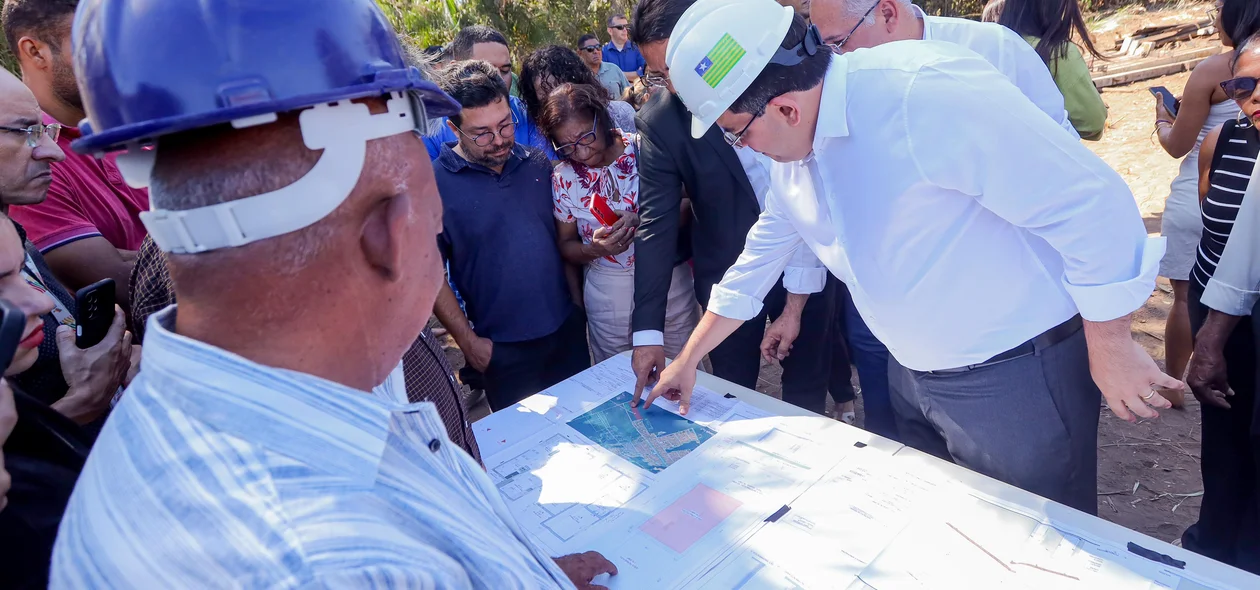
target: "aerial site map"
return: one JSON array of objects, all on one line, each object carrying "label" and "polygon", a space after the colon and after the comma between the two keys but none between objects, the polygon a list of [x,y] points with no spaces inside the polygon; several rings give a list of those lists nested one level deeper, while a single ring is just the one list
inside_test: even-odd
[{"label": "aerial site map", "polygon": [[622,392],[595,408],[570,420],[568,425],[597,444],[651,473],[659,473],[689,453],[714,435],[714,431],[664,409],[653,406],[633,408],[629,405],[633,397],[629,392]]}]

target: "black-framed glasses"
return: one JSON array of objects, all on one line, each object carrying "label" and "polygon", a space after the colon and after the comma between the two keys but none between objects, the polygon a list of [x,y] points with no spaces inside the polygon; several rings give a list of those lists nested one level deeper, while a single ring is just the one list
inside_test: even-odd
[{"label": "black-framed glasses", "polygon": [[600,51],[601,47],[598,45],[590,45],[579,47],[579,50],[589,52],[593,52]]},{"label": "black-framed glasses", "polygon": [[30,147],[36,147],[45,135],[55,142],[58,139],[63,126],[59,124],[46,124],[38,123],[28,127],[22,128],[0,126],[0,131],[5,131],[17,133],[24,133],[26,136],[26,145]]},{"label": "black-framed glasses", "polygon": [[626,30],[630,29],[630,25],[626,24],[622,25],[614,25],[607,27],[611,29],[622,30]]},{"label": "black-framed glasses", "polygon": [[766,108],[767,107],[763,106],[755,112],[747,124],[737,133],[732,133],[728,131],[723,131],[724,140],[731,146],[737,148],[745,147],[743,142],[744,136],[754,121],[764,115]]},{"label": "black-framed glasses", "polygon": [[1252,96],[1256,90],[1258,83],[1260,83],[1260,78],[1248,77],[1238,77],[1220,83],[1220,85],[1229,98],[1238,101],[1245,100]]},{"label": "black-framed glasses", "polygon": [[595,141],[599,118],[596,116],[591,130],[581,136],[574,142],[560,146],[558,146],[553,142],[553,148],[557,155],[563,158],[568,158],[574,154],[578,146],[586,147],[592,145]]},{"label": "black-framed glasses", "polygon": [[832,44],[827,44],[828,48],[837,54],[842,53],[842,48],[856,31],[865,23],[867,18],[872,14],[874,10],[883,0],[877,0],[863,15],[852,28],[838,43]]},{"label": "black-framed glasses", "polygon": [[665,88],[668,86],[669,78],[667,75],[663,75],[655,72],[646,72],[642,79],[647,86],[653,88]]},{"label": "black-framed glasses", "polygon": [[509,138],[514,136],[515,130],[517,124],[516,115],[513,111],[510,121],[504,123],[496,130],[489,130],[472,136],[459,127],[456,127],[460,134],[472,140],[475,145],[479,147],[487,147],[493,143],[496,135],[502,138]]}]

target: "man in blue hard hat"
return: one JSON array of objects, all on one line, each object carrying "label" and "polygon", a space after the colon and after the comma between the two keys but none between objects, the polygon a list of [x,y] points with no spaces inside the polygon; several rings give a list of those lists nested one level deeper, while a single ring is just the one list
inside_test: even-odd
[{"label": "man in blue hard hat", "polygon": [[456,114],[454,102],[404,62],[394,31],[372,0],[272,0],[268,2],[151,2],[147,0],[82,0],[73,34],[75,64],[87,118],[73,147],[82,153],[119,153],[120,168],[132,185],[151,187],[152,208],[141,217],[157,245],[166,252],[179,303],[153,316],[145,338],[143,369],[107,422],[76,486],[57,538],[51,574],[52,588],[332,587],[569,588],[616,569],[596,553],[552,559],[529,541],[478,464],[451,442],[432,403],[408,404],[387,381],[429,316],[443,275],[436,239],[442,208],[420,137],[428,117]]}]

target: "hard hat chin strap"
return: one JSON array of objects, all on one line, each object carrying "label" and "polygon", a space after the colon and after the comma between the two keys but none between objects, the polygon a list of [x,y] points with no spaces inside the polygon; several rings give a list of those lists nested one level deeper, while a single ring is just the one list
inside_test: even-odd
[{"label": "hard hat chin strap", "polygon": [[[278,190],[219,204],[185,210],[154,210],[140,213],[141,220],[159,248],[164,252],[187,254],[239,246],[293,232],[312,225],[330,214],[351,194],[363,170],[368,141],[416,130],[424,121],[423,109],[407,93],[392,93],[387,103],[389,112],[373,115],[366,104],[341,101],[334,104],[319,104],[300,113],[299,121],[306,148],[324,151],[314,167],[297,181]],[[157,150],[137,150],[119,156],[119,168],[132,186],[147,185]]]}]

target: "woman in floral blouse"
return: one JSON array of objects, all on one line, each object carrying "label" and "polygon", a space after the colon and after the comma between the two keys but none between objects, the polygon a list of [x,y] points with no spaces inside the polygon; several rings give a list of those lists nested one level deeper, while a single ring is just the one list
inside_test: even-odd
[{"label": "woman in floral blouse", "polygon": [[[560,251],[568,262],[585,267],[586,282],[583,297],[588,319],[589,339],[595,363],[632,348],[630,321],[634,288],[634,256],[633,243],[638,225],[638,195],[637,136],[617,128],[609,118],[607,93],[601,87],[584,84],[563,84],[547,95],[538,120],[539,128],[549,138],[560,161],[553,173],[553,195]],[[668,304],[665,331],[666,354],[677,355],[699,318],[692,279],[685,264],[675,274]],[[611,212],[612,216],[601,221],[601,211]]]}]

